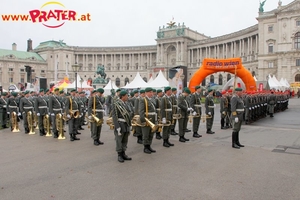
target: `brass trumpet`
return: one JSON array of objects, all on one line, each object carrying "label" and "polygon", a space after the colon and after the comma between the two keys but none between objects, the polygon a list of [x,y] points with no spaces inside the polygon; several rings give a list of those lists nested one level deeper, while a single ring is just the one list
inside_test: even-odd
[{"label": "brass trumpet", "polygon": [[92,118],[93,119],[89,119],[86,115],[86,117],[88,120],[88,122],[93,123],[97,122],[96,123],[96,125],[99,126],[103,124],[103,119],[100,119],[93,114],[91,114]]},{"label": "brass trumpet", "polygon": [[27,134],[31,135],[35,134],[33,122],[33,115],[32,111],[28,111],[27,114],[27,119],[29,131],[29,133]]},{"label": "brass trumpet", "polygon": [[17,119],[17,115],[16,112],[12,112],[11,114],[12,116],[11,117],[11,121],[12,125],[11,123],[12,128],[12,132],[20,132],[18,123]]},{"label": "brass trumpet", "polygon": [[189,122],[192,123],[192,118],[200,117],[200,114],[197,113],[196,115],[193,115],[192,111],[190,111],[189,118]]},{"label": "brass trumpet", "polygon": [[45,128],[46,126],[46,137],[51,137],[52,136],[50,128],[50,119],[48,114],[46,114],[43,118],[43,123]]},{"label": "brass trumpet", "polygon": [[207,120],[205,119],[212,118],[212,116],[210,115],[202,115],[201,118],[203,123]]},{"label": "brass trumpet", "polygon": [[62,116],[64,121],[66,121],[70,120],[70,118],[75,117],[73,118],[78,118],[80,115],[79,111],[74,112],[70,110],[69,113],[70,117],[69,119],[67,116],[66,112],[62,115],[64,116]]},{"label": "brass trumpet", "polygon": [[139,115],[135,115],[132,120],[132,122],[131,120],[132,126],[138,126],[142,127],[149,126],[151,128],[151,132],[156,132],[156,130],[157,130],[159,126],[152,123],[151,120],[145,117],[145,119],[146,123],[141,123],[140,121],[140,117]]},{"label": "brass trumpet", "polygon": [[106,120],[106,124],[109,125],[110,129],[111,130],[115,129],[114,128],[113,120],[112,117],[110,117]]},{"label": "brass trumpet", "polygon": [[161,132],[162,131],[162,127],[167,126],[171,126],[172,125],[171,121],[166,121],[165,125],[164,123],[162,123],[161,119],[160,122],[159,120],[157,126],[158,124],[158,131],[156,132]]}]

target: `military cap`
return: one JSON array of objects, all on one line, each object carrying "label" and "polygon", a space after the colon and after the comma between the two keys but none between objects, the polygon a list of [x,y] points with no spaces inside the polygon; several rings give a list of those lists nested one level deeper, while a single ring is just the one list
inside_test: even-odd
[{"label": "military cap", "polygon": [[210,88],[209,90],[208,88],[208,91],[209,93],[213,91],[214,90]]},{"label": "military cap", "polygon": [[172,91],[177,91],[177,88],[172,88]]},{"label": "military cap", "polygon": [[92,93],[92,94],[96,92],[97,92],[97,90],[93,90]]},{"label": "military cap", "polygon": [[55,88],[54,91],[59,91],[59,88]]},{"label": "military cap", "polygon": [[127,96],[127,92],[124,90],[122,90],[119,95],[121,97],[125,96],[126,94]]},{"label": "military cap", "polygon": [[146,90],[141,89],[143,90],[140,90],[140,92],[141,94],[146,92],[144,91]]},{"label": "military cap", "polygon": [[171,90],[171,87],[168,86],[164,88],[164,90],[165,92]]},{"label": "military cap", "polygon": [[45,91],[42,89],[39,90],[40,93]]},{"label": "military cap", "polygon": [[184,92],[190,94],[192,92],[188,89],[190,88],[185,87],[184,90]]},{"label": "military cap", "polygon": [[196,86],[195,88],[196,90],[202,87],[200,86]]},{"label": "military cap", "polygon": [[120,92],[122,90],[120,88],[116,90],[116,92]]},{"label": "military cap", "polygon": [[78,94],[86,94],[84,93],[86,92],[82,91]]},{"label": "military cap", "polygon": [[71,89],[70,92],[76,92],[76,89]]},{"label": "military cap", "polygon": [[98,88],[97,91],[98,92],[102,94],[104,93],[104,89],[102,88]]},{"label": "military cap", "polygon": [[235,88],[235,91],[242,91],[242,88]]},{"label": "military cap", "polygon": [[146,87],[148,88],[145,88],[145,92],[149,92],[154,90],[150,87]]},{"label": "military cap", "polygon": [[27,89],[24,93],[25,95],[30,93],[29,92]]},{"label": "military cap", "polygon": [[16,97],[18,94],[17,92],[12,92],[12,94],[11,92],[12,96]]},{"label": "military cap", "polygon": [[30,91],[30,94],[34,93],[34,91]]},{"label": "military cap", "polygon": [[134,90],[133,92],[134,94],[138,93],[138,90]]},{"label": "military cap", "polygon": [[64,90],[59,91],[60,94],[63,94],[64,92]]},{"label": "military cap", "polygon": [[157,92],[156,89],[153,88],[152,90],[153,92]]},{"label": "military cap", "polygon": [[47,93],[49,90],[50,89],[46,89],[45,92]]},{"label": "military cap", "polygon": [[132,93],[131,91],[130,96],[133,97],[135,93],[133,91]]},{"label": "military cap", "polygon": [[0,95],[2,96],[6,96],[7,94],[8,93],[4,92]]},{"label": "military cap", "polygon": [[162,90],[160,89],[158,89],[157,92],[158,93],[162,92]]}]

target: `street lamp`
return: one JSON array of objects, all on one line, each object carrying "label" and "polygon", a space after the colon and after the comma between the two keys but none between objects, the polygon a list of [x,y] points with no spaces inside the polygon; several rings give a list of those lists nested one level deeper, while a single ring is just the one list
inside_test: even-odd
[{"label": "street lamp", "polygon": [[75,73],[75,88],[77,91],[77,72],[78,72],[80,67],[77,63],[76,61],[74,65],[72,65],[72,68]]}]

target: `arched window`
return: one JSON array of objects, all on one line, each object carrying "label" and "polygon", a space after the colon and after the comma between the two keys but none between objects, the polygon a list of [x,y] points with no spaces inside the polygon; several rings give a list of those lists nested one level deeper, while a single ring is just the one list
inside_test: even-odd
[{"label": "arched window", "polygon": [[201,84],[203,86],[207,85],[206,84],[206,80],[204,78]]},{"label": "arched window", "polygon": [[118,86],[119,88],[120,84],[120,78],[116,78],[116,86]]},{"label": "arched window", "polygon": [[220,73],[219,76],[219,85],[223,85],[223,77]]},{"label": "arched window", "polygon": [[295,34],[295,36],[294,40],[295,42],[294,41],[295,46],[295,49],[300,49],[300,32],[299,32]]},{"label": "arched window", "polygon": [[146,83],[147,82],[147,78],[145,77],[143,77],[143,79]]},{"label": "arched window", "polygon": [[297,74],[295,77],[295,82],[300,82],[300,74]]},{"label": "arched window", "polygon": [[210,77],[210,83],[214,83],[214,76],[212,74]]},{"label": "arched window", "polygon": [[227,80],[228,82],[231,78],[231,74],[227,74]]},{"label": "arched window", "polygon": [[125,79],[125,86],[128,82],[129,84],[129,78],[127,76]]}]

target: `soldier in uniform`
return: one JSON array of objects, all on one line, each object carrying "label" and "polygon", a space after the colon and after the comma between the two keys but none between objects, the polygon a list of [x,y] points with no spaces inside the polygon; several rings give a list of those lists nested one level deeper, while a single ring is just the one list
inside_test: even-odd
[{"label": "soldier in uniform", "polygon": [[181,114],[181,118],[178,120],[179,124],[179,141],[181,142],[185,142],[190,140],[186,138],[185,137],[185,130],[187,129],[188,117],[190,110],[192,113],[193,109],[190,106],[188,100],[187,101],[187,96],[191,93],[189,89],[188,88],[184,88],[183,92],[178,98],[178,106],[180,109],[179,113]]},{"label": "soldier in uniform", "polygon": [[[155,124],[157,120],[157,116],[156,112],[155,107],[151,100],[153,93],[153,92],[152,88],[148,87],[145,90],[145,97],[139,100],[139,110],[140,120],[142,124],[146,124],[146,122],[145,118],[147,118],[154,124]],[[145,153],[149,154],[157,152],[155,150],[151,148],[153,137],[154,134],[151,129],[150,126],[147,125],[142,127],[143,140],[144,148],[144,153]]]},{"label": "soldier in uniform", "polygon": [[[139,95],[139,94],[138,90],[134,90],[130,95],[131,95],[131,98],[128,98],[127,102],[129,103],[130,107],[131,108],[133,112],[135,112],[135,108],[136,106],[135,102]],[[137,137],[137,133],[135,129],[136,129],[136,127],[132,127],[133,132],[134,132],[133,136]]]},{"label": "soldier in uniform", "polygon": [[61,100],[59,94],[60,93],[59,88],[55,88],[54,91],[54,95],[50,96],[49,101],[49,109],[50,115],[52,119],[52,126],[53,136],[54,138],[58,138],[58,131],[56,125],[56,115],[58,114],[62,114],[63,112],[63,105]]},{"label": "soldier in uniform", "polygon": [[163,146],[166,147],[174,146],[175,145],[169,142],[169,138],[171,133],[172,112],[172,105],[171,100],[170,98],[172,93],[171,88],[172,87],[166,87],[164,91],[165,91],[165,95],[162,98],[160,104],[161,112],[162,124],[166,124],[168,122],[171,124],[168,126],[163,126],[162,131],[163,131],[162,135],[163,139]]},{"label": "soldier in uniform", "polygon": [[20,107],[19,105],[20,111],[22,114],[24,122],[24,126],[25,134],[28,134],[29,132],[29,128],[27,119],[27,115],[30,110],[32,114],[32,122],[33,120],[33,106],[34,106],[32,102],[29,98],[30,94],[29,95],[29,91],[25,91],[24,94],[25,95],[22,99],[21,97],[20,103]]},{"label": "soldier in uniform", "polygon": [[[35,98],[35,102],[34,105],[37,117],[38,117],[38,124],[40,136],[42,136],[46,135],[44,126],[44,122],[43,119],[46,114],[48,114],[48,106],[46,100],[44,98],[44,90],[42,89],[40,89],[39,94],[39,96]],[[50,134],[49,132],[48,134]]]},{"label": "soldier in uniform", "polygon": [[0,103],[0,124],[2,128],[8,128],[7,125],[7,119],[8,121],[7,112],[7,102],[6,98],[7,94],[8,93],[4,92],[1,94]]},{"label": "soldier in uniform", "polygon": [[106,104],[107,114],[111,114],[110,113],[112,109],[113,100],[115,96],[115,90],[113,89],[111,89],[111,94],[107,96],[105,104]]},{"label": "soldier in uniform", "polygon": [[194,110],[193,115],[199,114],[199,117],[193,117],[193,137],[198,138],[203,136],[201,135],[199,135],[198,132],[200,124],[201,117],[202,113],[201,108],[201,88],[200,86],[196,86],[195,88],[196,90],[191,96],[190,101],[190,105],[193,110]]},{"label": "soldier in uniform", "polygon": [[[163,95],[163,93],[161,89],[159,89],[156,91],[157,95],[153,98],[153,100],[156,110],[157,116],[157,120],[160,121],[161,121],[162,117],[161,119],[161,112],[160,105],[161,99]],[[162,139],[161,133],[157,130],[156,133],[156,139],[158,139],[158,140]]]},{"label": "soldier in uniform", "polygon": [[76,100],[76,90],[74,89],[70,90],[71,96],[66,99],[66,106],[65,110],[67,115],[66,117],[69,119],[68,122],[70,138],[70,141],[79,140],[81,139],[79,138],[77,138],[76,135],[77,133],[76,124],[80,123],[79,122],[78,118],[74,118],[74,116],[69,112],[71,111],[74,113],[78,111],[80,109]]},{"label": "soldier in uniform", "polygon": [[116,150],[118,154],[118,161],[122,163],[126,160],[133,160],[125,154],[126,148],[127,150],[128,138],[130,131],[131,121],[133,113],[130,110],[128,106],[125,102],[128,100],[128,96],[127,92],[123,90],[124,91],[121,91],[119,95],[119,99],[114,103],[112,111],[112,116],[114,124],[114,130],[116,145]]},{"label": "soldier in uniform", "polygon": [[[89,97],[88,108],[88,116],[89,120],[93,120],[92,114],[100,120],[104,121],[103,120],[104,112],[104,105],[105,101],[103,97],[102,96],[104,92],[104,90],[103,88],[99,88],[92,94],[96,93],[95,95],[90,98]],[[96,146],[103,145],[104,143],[100,141],[101,130],[102,128],[102,123],[101,125],[97,125],[97,124],[95,121],[91,123],[91,136],[94,141],[94,145]]]},{"label": "soldier in uniform", "polygon": [[225,125],[225,121],[229,120],[227,116],[228,116],[228,99],[226,93],[227,92],[222,92],[222,96],[220,101],[220,105],[221,121],[221,129],[226,129],[230,127],[226,126]]},{"label": "soldier in uniform", "polygon": [[231,116],[233,123],[232,142],[232,147],[235,148],[239,149],[240,147],[244,147],[244,145],[241,145],[239,141],[239,131],[240,131],[243,119],[244,108],[244,104],[242,98],[241,99],[242,93],[242,88],[235,88],[235,94],[232,95],[231,102]]},{"label": "soldier in uniform", "polygon": [[213,134],[216,133],[211,130],[213,125],[214,115],[214,106],[215,108],[214,101],[213,92],[215,92],[211,89],[208,90],[208,95],[206,97],[205,101],[206,115],[209,115],[210,117],[211,118],[207,118],[206,123],[207,132],[205,133],[209,134]]},{"label": "soldier in uniform", "polygon": [[274,115],[274,109],[277,99],[276,101],[276,96],[275,96],[273,91],[272,90],[270,96],[269,94],[268,103],[268,112],[270,115],[270,117],[273,117]]},{"label": "soldier in uniform", "polygon": [[[172,93],[170,99],[171,99],[172,107],[172,114],[178,114],[177,95],[176,97],[177,93],[177,88],[172,88]],[[178,134],[175,130],[177,119],[174,119],[173,117],[171,128],[171,135],[178,135]]]},{"label": "soldier in uniform", "polygon": [[[14,112],[17,114],[15,115],[20,115],[20,113],[18,111],[18,105],[16,101],[16,96],[17,98],[18,93],[14,92],[12,92],[10,97],[7,100],[7,104],[6,109],[7,107],[7,113],[10,117],[10,121],[12,121],[12,112]],[[11,130],[13,130],[12,123],[10,123],[11,126]]]},{"label": "soldier in uniform", "polygon": [[[144,98],[145,96],[145,90],[140,90],[140,96],[137,98],[135,100],[134,115],[139,115],[139,104],[140,100]],[[137,143],[142,144],[143,144],[142,134],[142,130],[140,126],[136,126],[135,129],[135,133],[137,137]]]}]

